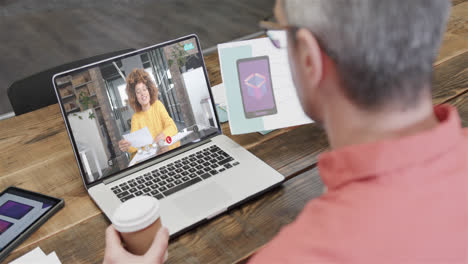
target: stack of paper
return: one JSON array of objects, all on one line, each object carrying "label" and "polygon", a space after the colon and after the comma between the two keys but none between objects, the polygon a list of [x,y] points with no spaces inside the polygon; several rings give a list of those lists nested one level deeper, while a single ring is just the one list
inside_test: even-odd
[{"label": "stack of paper", "polygon": [[[225,97],[219,101],[225,100],[227,104],[227,109],[230,128],[233,135],[269,130],[305,124],[313,122],[303,111],[291,76],[287,51],[286,49],[276,49],[267,37],[251,40],[218,44],[218,49],[221,73],[225,90]],[[281,36],[286,38],[284,31]]]},{"label": "stack of paper", "polygon": [[146,160],[155,156],[156,156],[158,149],[158,147],[154,147],[156,148],[150,148],[149,150],[141,151],[137,152],[137,153],[130,162],[128,166],[132,166],[138,163]]},{"label": "stack of paper", "polygon": [[223,83],[222,83],[215,86],[211,87],[212,91],[212,95],[213,95],[216,106],[216,108],[218,115],[219,121],[220,123],[224,123],[228,121],[227,108],[227,104],[225,96],[225,88]]},{"label": "stack of paper", "polygon": [[192,131],[187,131],[186,129],[183,131],[179,132],[171,138],[171,142],[169,143],[168,143],[165,141],[164,140],[161,144],[163,147],[168,146],[170,146],[178,142],[192,133],[194,132]]},{"label": "stack of paper", "polygon": [[123,135],[124,139],[130,142],[132,147],[137,148],[143,147],[152,144],[153,140],[152,136],[148,128],[149,127],[145,127],[141,129],[128,134]]},{"label": "stack of paper", "polygon": [[[159,146],[153,147],[148,150],[141,151],[137,152],[137,153],[130,162],[128,166],[132,166],[138,163],[153,157],[156,156],[158,151],[159,147],[165,147],[170,146],[178,142],[192,133],[193,133],[193,131],[189,131],[185,130],[178,133],[172,137],[170,138],[172,139],[170,143],[165,142],[167,141],[162,140],[159,144]],[[128,135],[131,135],[135,133],[135,132],[130,134]],[[143,128],[147,130],[147,127]],[[136,132],[140,131],[142,130],[139,130]]]},{"label": "stack of paper", "polygon": [[225,91],[224,84],[222,83],[215,86],[211,87],[213,97],[216,104],[222,107],[226,107],[227,105],[225,94]]},{"label": "stack of paper", "polygon": [[61,263],[55,252],[53,252],[48,255],[47,255],[38,247],[33,250],[18,258],[10,263],[11,264],[61,264]]}]

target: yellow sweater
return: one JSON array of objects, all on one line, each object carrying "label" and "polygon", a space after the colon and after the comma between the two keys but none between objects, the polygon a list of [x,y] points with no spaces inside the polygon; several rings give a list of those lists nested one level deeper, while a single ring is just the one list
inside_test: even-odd
[{"label": "yellow sweater", "polygon": [[[154,139],[158,134],[162,133],[166,136],[175,136],[178,132],[177,127],[165,108],[161,101],[158,100],[150,106],[150,109],[144,112],[143,111],[137,112],[132,116],[131,125],[131,132],[139,130],[146,126]],[[168,147],[172,149],[180,146],[180,141]],[[138,150],[134,147],[130,147],[129,152],[133,154]]]}]

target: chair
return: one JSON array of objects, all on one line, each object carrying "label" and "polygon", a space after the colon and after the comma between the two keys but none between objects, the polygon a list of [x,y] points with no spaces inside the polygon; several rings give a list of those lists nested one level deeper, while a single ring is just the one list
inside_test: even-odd
[{"label": "chair", "polygon": [[95,56],[66,64],[62,65],[40,72],[21,80],[16,81],[8,88],[7,93],[11,104],[16,115],[20,115],[57,103],[57,98],[53,87],[52,80],[53,75],[57,73],[105,59],[127,53],[135,50],[134,48],[126,49]]}]

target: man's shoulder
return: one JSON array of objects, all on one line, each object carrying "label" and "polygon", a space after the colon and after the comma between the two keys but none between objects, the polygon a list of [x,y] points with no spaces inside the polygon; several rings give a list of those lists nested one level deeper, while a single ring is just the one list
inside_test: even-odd
[{"label": "man's shoulder", "polygon": [[463,136],[464,140],[464,141],[466,144],[468,148],[468,126],[467,128],[463,128],[462,131]]},{"label": "man's shoulder", "polygon": [[468,150],[468,126],[467,128],[463,128],[462,132],[463,131],[464,138],[465,140],[464,139],[467,148]]},{"label": "man's shoulder", "polygon": [[332,208],[323,195],[307,203],[302,211],[292,223],[282,228],[278,235],[253,257],[250,263],[284,263],[288,262],[293,263],[323,263],[326,257],[316,251],[318,248],[323,249],[329,245],[330,236],[321,236],[324,234],[329,234],[329,224],[328,211]]}]

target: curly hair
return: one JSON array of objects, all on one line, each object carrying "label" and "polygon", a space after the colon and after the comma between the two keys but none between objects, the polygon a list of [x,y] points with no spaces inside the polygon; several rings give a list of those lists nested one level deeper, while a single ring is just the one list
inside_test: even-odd
[{"label": "curly hair", "polygon": [[146,86],[150,95],[150,104],[152,105],[158,98],[158,89],[156,85],[152,80],[149,74],[143,69],[139,68],[135,68],[128,76],[126,80],[127,85],[126,86],[126,90],[128,97],[130,106],[134,109],[135,112],[139,112],[142,111],[142,107],[138,101],[136,97],[136,93],[135,88],[137,84],[142,83]]}]

